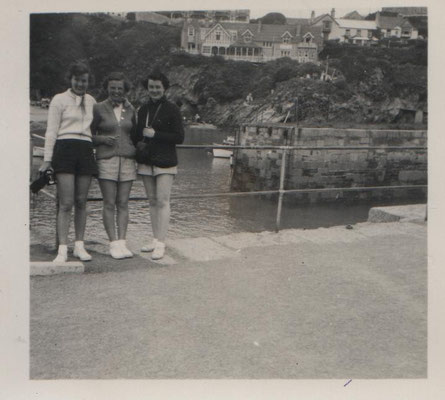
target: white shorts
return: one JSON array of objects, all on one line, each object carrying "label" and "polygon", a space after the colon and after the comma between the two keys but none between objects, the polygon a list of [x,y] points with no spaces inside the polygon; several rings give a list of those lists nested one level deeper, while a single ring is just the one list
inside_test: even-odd
[{"label": "white shorts", "polygon": [[123,157],[117,156],[107,159],[101,159],[97,160],[98,169],[99,171],[98,178],[103,179],[110,180],[118,182],[131,181],[137,179],[136,170],[136,163],[134,159]]},{"label": "white shorts", "polygon": [[162,168],[154,166],[143,164],[138,164],[137,167],[137,172],[139,175],[154,176],[155,176],[163,174],[167,174],[176,175],[177,173],[177,166],[166,168]]}]

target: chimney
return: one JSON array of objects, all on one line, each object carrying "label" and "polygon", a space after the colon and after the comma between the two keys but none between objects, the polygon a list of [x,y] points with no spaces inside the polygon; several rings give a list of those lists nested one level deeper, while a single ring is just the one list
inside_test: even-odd
[{"label": "chimney", "polygon": [[260,33],[261,31],[262,25],[262,21],[260,20],[258,21],[258,25],[257,32]]},{"label": "chimney", "polygon": [[334,18],[335,18],[335,8],[332,8],[331,13],[331,17]]},{"label": "chimney", "polygon": [[375,22],[378,29],[380,26],[380,11],[377,11],[376,14],[375,18]]},{"label": "chimney", "polygon": [[312,10],[310,20],[311,24],[314,20],[315,18],[315,12],[316,11]]}]

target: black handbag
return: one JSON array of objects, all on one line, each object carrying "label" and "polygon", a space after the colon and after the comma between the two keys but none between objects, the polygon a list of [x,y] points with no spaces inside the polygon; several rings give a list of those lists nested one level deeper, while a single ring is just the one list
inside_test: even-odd
[{"label": "black handbag", "polygon": [[144,164],[151,164],[150,159],[149,143],[143,142],[139,142],[136,148],[135,155],[135,159],[137,163]]},{"label": "black handbag", "polygon": [[[144,144],[142,146],[141,142],[139,142],[136,147],[135,158],[136,162],[141,164],[152,165],[152,163],[150,151],[150,145],[144,139],[142,143]],[[147,109],[147,113],[145,127],[152,127],[149,123],[149,114]],[[161,107],[161,103],[157,108],[152,121],[154,121]]]}]

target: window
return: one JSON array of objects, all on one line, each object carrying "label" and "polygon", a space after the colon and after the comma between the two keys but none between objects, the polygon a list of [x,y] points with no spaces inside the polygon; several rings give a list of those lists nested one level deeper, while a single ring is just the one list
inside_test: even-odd
[{"label": "window", "polygon": [[357,33],[356,31],[357,36],[361,36],[361,29],[357,29]]},{"label": "window", "polygon": [[202,51],[202,53],[205,53],[210,54],[211,52],[211,47],[209,46],[203,46]]},{"label": "window", "polygon": [[246,34],[244,37],[244,42],[246,43],[250,43],[252,40],[252,36],[250,34]]},{"label": "window", "polygon": [[194,50],[196,46],[195,47],[195,43],[188,43],[188,49],[190,50]]},{"label": "window", "polygon": [[288,43],[290,42],[290,38],[289,36],[285,36],[284,38],[283,36],[282,42],[284,43]]},{"label": "window", "polygon": [[345,36],[350,36],[350,29],[346,29],[345,32]]},{"label": "window", "polygon": [[305,39],[306,44],[307,43],[311,43],[312,42],[312,38],[309,34]]},{"label": "window", "polygon": [[263,47],[272,47],[272,42],[264,41],[263,43]]},{"label": "window", "polygon": [[330,30],[331,26],[331,21],[323,21],[323,29],[326,30]]},{"label": "window", "polygon": [[372,31],[369,30],[368,33],[368,38],[372,38]]},{"label": "window", "polygon": [[231,34],[232,40],[236,40],[237,38],[237,31],[231,31]]},{"label": "window", "polygon": [[286,51],[282,50],[281,52],[281,56],[284,57],[289,57],[290,55],[290,51]]},{"label": "window", "polygon": [[189,36],[193,36],[195,35],[195,31],[193,26],[189,26],[191,27],[188,27],[188,34]]},{"label": "window", "polygon": [[221,39],[221,33],[222,32],[218,31],[215,33],[216,41],[220,41]]}]

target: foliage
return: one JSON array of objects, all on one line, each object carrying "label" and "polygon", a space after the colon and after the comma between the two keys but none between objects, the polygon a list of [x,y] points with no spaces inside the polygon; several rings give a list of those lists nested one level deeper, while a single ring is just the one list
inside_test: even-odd
[{"label": "foliage", "polygon": [[263,24],[271,24],[282,25],[286,24],[287,19],[286,18],[283,14],[275,12],[273,12],[267,14],[261,18],[260,19]]}]

